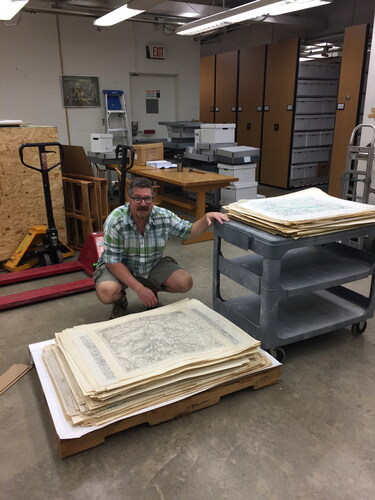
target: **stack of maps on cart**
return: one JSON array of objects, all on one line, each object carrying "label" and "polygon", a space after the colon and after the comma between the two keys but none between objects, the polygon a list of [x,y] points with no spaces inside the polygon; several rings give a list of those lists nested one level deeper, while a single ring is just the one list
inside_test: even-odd
[{"label": "stack of maps on cart", "polygon": [[107,424],[146,408],[199,392],[247,375],[272,365],[272,361],[260,349],[260,343],[228,320],[195,299],[186,299],[176,303],[155,309],[99,323],[77,326],[56,334],[55,343],[44,346],[43,359],[55,388],[67,420],[74,425],[98,425]]},{"label": "stack of maps on cart", "polygon": [[375,206],[337,198],[329,195],[318,188],[309,188],[295,193],[269,198],[246,200],[240,200],[224,207],[230,218],[235,219],[274,234],[288,236],[296,239],[301,237],[310,236],[344,230],[348,230],[375,223]]}]

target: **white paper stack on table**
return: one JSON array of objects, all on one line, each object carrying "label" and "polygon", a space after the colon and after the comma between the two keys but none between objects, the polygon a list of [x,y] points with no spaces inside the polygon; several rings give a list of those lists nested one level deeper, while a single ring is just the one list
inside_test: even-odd
[{"label": "white paper stack on table", "polygon": [[270,198],[248,200],[240,200],[224,207],[229,217],[256,227],[271,233],[292,237],[296,239],[307,236],[311,236],[354,228],[375,223],[375,206],[341,199],[331,196],[317,188],[311,188],[294,193]]},{"label": "white paper stack on table", "polygon": [[95,324],[77,326],[56,334],[56,343],[47,345],[43,352],[43,359],[54,384],[66,417],[72,424],[89,425],[103,425],[143,409],[202,391],[272,365],[272,361],[259,350],[260,343],[235,325],[197,300],[186,299],[164,307]]},{"label": "white paper stack on table", "polygon": [[146,162],[146,166],[150,166],[158,168],[176,168],[178,164],[174,164],[166,160],[155,160],[153,161],[148,161]]}]

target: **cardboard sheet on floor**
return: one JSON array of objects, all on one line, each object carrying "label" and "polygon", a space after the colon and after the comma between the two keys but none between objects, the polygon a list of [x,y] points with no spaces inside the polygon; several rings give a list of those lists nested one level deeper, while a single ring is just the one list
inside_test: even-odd
[{"label": "cardboard sheet on floor", "polygon": [[19,364],[14,364],[4,373],[0,377],[0,395],[4,393],[8,389],[29,371],[33,368],[31,365]]}]

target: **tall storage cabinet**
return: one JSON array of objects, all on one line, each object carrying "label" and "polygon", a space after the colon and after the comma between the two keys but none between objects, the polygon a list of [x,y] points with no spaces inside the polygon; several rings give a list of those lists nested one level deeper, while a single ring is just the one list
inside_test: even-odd
[{"label": "tall storage cabinet", "polygon": [[291,39],[270,44],[267,49],[267,59],[265,89],[263,127],[260,178],[260,183],[283,188],[287,188],[289,184],[289,170],[293,127],[295,95],[298,59],[299,55],[299,39]]},{"label": "tall storage cabinet", "polygon": [[215,120],[215,84],[216,62],[216,56],[214,55],[200,58],[200,121],[209,123],[213,123]]},{"label": "tall storage cabinet", "polygon": [[216,68],[215,91],[215,123],[236,123],[237,109],[237,99],[238,51],[232,51],[219,54],[216,55]]},{"label": "tall storage cabinet", "polygon": [[335,196],[340,196],[341,177],[346,165],[347,152],[351,134],[358,122],[360,112],[361,94],[367,49],[368,37],[368,25],[358,25],[349,27],[345,29],[343,52],[341,64],[337,102],[337,106],[334,138],[331,163],[331,170],[329,182],[329,194]]},{"label": "tall storage cabinet", "polygon": [[359,119],[368,34],[368,25],[350,26],[345,31],[342,58],[303,62],[299,62],[300,39],[283,40],[266,45],[205,57],[201,59],[201,122],[236,123],[236,139],[239,144],[261,148],[261,154],[258,179],[261,184],[282,188],[286,188],[329,183],[329,194],[339,196],[341,177],[346,164],[347,149],[351,133]]},{"label": "tall storage cabinet", "polygon": [[237,140],[238,144],[261,148],[261,143],[263,116],[264,92],[265,66],[266,59],[266,45],[239,50],[239,72],[238,89]]}]

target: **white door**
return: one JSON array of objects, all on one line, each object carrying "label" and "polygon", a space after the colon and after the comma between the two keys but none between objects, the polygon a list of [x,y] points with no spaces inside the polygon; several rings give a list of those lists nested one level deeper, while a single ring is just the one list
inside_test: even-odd
[{"label": "white door", "polygon": [[136,122],[138,127],[138,135],[133,134],[133,139],[162,139],[167,137],[167,129],[165,125],[159,125],[159,121],[174,121],[178,120],[178,75],[172,75],[148,74],[141,73],[130,75],[130,87],[131,115],[132,129],[134,132],[134,122]]}]

